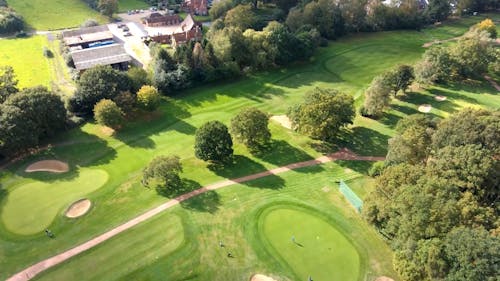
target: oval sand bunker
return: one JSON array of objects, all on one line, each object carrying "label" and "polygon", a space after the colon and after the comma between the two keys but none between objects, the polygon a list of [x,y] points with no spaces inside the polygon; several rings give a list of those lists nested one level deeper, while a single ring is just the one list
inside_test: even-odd
[{"label": "oval sand bunker", "polygon": [[63,173],[69,171],[69,166],[67,163],[57,160],[43,160],[30,164],[25,170],[25,172],[31,173],[32,172],[39,172],[41,171],[46,172],[59,173]]},{"label": "oval sand bunker", "polygon": [[385,276],[380,276],[382,277],[378,277],[375,281],[394,281],[393,279]]},{"label": "oval sand bunker", "polygon": [[425,104],[421,105],[418,107],[418,111],[425,113],[427,113],[431,111],[432,107],[432,106],[428,104]]},{"label": "oval sand bunker", "polygon": [[277,122],[282,126],[288,129],[291,129],[292,127],[292,125],[290,119],[285,115],[276,115],[271,117],[271,120],[273,120]]},{"label": "oval sand bunker", "polygon": [[71,204],[71,205],[68,209],[65,214],[66,217],[71,218],[76,218],[81,216],[88,212],[91,206],[91,201],[87,199],[81,199],[77,201]]},{"label": "oval sand bunker", "polygon": [[434,97],[436,101],[444,101],[448,98],[445,96],[437,95],[439,96],[436,96]]},{"label": "oval sand bunker", "polygon": [[259,274],[254,274],[256,275],[252,275],[252,278],[251,276],[250,281],[278,281],[274,279],[265,275]]}]

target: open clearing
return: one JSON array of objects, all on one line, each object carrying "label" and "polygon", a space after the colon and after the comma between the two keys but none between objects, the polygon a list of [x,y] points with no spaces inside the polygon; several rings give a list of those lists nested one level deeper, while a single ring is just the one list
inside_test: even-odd
[{"label": "open clearing", "polygon": [[49,59],[43,56],[43,47],[48,45],[46,36],[33,36],[25,38],[0,39],[0,66],[8,65],[12,66],[19,82],[18,85],[19,88],[29,87],[38,85],[49,86],[51,79],[51,72],[49,66]]},{"label": "open clearing", "polygon": [[29,26],[37,30],[52,30],[75,27],[80,26],[86,19],[95,19],[102,23],[108,22],[106,18],[90,8],[82,0],[53,0],[49,1],[45,0],[8,0],[8,4],[15,9],[18,13],[22,15]]},{"label": "open clearing", "polygon": [[[223,169],[214,169],[193,156],[194,132],[200,125],[209,120],[220,120],[228,125],[231,118],[244,107],[255,106],[274,115],[284,115],[289,106],[301,100],[304,92],[317,86],[332,87],[353,95],[358,106],[362,103],[364,91],[373,77],[399,63],[412,63],[419,59],[424,50],[422,43],[458,36],[479,19],[472,17],[460,22],[417,32],[401,31],[361,34],[341,39],[318,51],[310,63],[279,70],[255,74],[251,77],[232,82],[214,84],[185,91],[179,98],[165,100],[156,117],[133,122],[112,136],[104,136],[97,125],[89,123],[57,138],[66,145],[55,146],[49,151],[12,165],[1,173],[0,209],[2,220],[0,227],[0,279],[4,279],[30,265],[90,239],[166,201],[154,191],[140,186],[141,170],[154,156],[174,153],[180,156],[184,169],[181,175],[187,187],[170,198],[211,183],[256,173],[295,162],[310,160],[320,156],[323,150],[334,151],[344,146],[361,155],[383,156],[386,152],[387,140],[393,135],[396,122],[407,115],[417,113],[419,104],[430,104],[433,109],[429,114],[435,117],[444,117],[464,107],[500,108],[500,96],[486,80],[473,85],[458,84],[430,87],[393,101],[391,109],[378,121],[357,116],[354,125],[341,135],[336,147],[323,148],[306,137],[291,131],[274,122],[269,122],[273,138],[267,153],[254,155],[241,145],[236,143],[234,163]],[[336,162],[271,176],[194,197],[171,209],[40,275],[39,280],[70,280],[74,279],[105,280],[123,279],[130,280],[188,280],[202,277],[207,280],[246,280],[257,272],[268,273],[295,281],[295,275],[309,274],[302,271],[293,274],[285,262],[270,254],[260,241],[257,224],[261,213],[272,205],[301,204],[319,214],[329,214],[322,221],[334,221],[335,229],[347,237],[359,255],[360,275],[368,281],[384,275],[399,280],[392,268],[392,253],[376,232],[355,213],[337,190],[335,180],[343,179],[362,197],[371,189],[370,178],[366,176],[370,163],[353,161]],[[50,155],[79,168],[79,172],[55,175],[22,172],[27,164]],[[108,175],[102,187],[93,186],[77,195],[68,196],[49,190],[55,186],[85,185],[82,176],[95,183],[95,177],[85,176],[85,170],[99,170]],[[77,220],[65,218],[63,212],[70,203],[82,197],[89,198],[95,205],[91,212]],[[47,202],[64,196],[50,214],[22,211],[36,200]],[[51,241],[41,232],[48,225],[58,238]],[[31,216],[28,225],[15,225],[26,216]],[[436,95],[447,96],[445,101],[434,100]],[[20,199],[23,207],[16,207],[11,203]],[[224,240],[225,248],[218,247],[219,240]],[[227,251],[231,251],[235,258],[227,258]],[[34,189],[40,191],[36,197],[31,194]]]}]

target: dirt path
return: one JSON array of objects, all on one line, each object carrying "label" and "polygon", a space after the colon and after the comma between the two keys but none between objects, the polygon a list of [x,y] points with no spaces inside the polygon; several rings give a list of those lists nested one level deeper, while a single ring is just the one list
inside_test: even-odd
[{"label": "dirt path", "polygon": [[500,86],[494,79],[487,75],[484,75],[484,77],[496,90],[500,92]]},{"label": "dirt path", "polygon": [[46,259],[27,268],[7,279],[7,281],[23,281],[30,280],[38,274],[83,252],[104,242],[109,239],[170,208],[177,205],[181,202],[208,191],[213,190],[256,179],[289,171],[295,169],[312,166],[337,160],[381,161],[386,157],[360,156],[345,148],[344,148],[335,153],[312,160],[295,163],[258,173],[230,180],[226,180],[209,185],[179,196],[132,219],[127,222],[112,229],[86,242],[57,255]]}]

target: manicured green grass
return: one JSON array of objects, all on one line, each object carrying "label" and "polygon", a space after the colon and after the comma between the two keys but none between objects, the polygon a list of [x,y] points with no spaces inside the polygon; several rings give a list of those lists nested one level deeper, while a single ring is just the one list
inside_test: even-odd
[{"label": "manicured green grass", "polygon": [[[269,246],[267,241],[258,225],[266,221],[266,215],[283,210],[298,210],[290,229],[301,225],[318,231],[296,230],[297,242],[303,244],[306,256],[315,254],[308,250],[316,249],[315,259],[318,263],[327,262],[330,270],[338,269],[334,276],[343,272],[347,275],[347,269],[352,269],[351,280],[372,280],[379,275],[398,277],[391,269],[392,253],[374,230],[355,213],[335,187],[335,180],[342,178],[355,178],[361,175],[356,172],[344,174],[345,167],[334,162],[317,167],[304,168],[207,193],[191,199],[151,220],[137,226],[132,229],[73,259],[42,274],[38,280],[116,280],[247,280],[253,273],[262,273],[278,277],[282,280],[302,280],[304,266],[296,273],[292,267],[295,263],[286,259],[285,253],[276,254]],[[170,238],[173,231],[183,231],[184,241],[179,245],[180,239]],[[339,268],[347,261],[353,261],[347,268]],[[172,225],[180,217],[183,226]],[[286,234],[283,241],[290,243],[291,235]],[[85,229],[82,224],[75,224],[74,228]],[[338,255],[342,249],[344,257],[341,262]],[[323,245],[316,245],[318,234]],[[326,248],[337,247],[333,254]],[[218,247],[222,239],[225,248]],[[226,257],[229,251],[235,258]],[[315,276],[320,277],[323,273],[319,272]],[[93,271],[85,274],[85,269]],[[60,235],[57,239],[66,239]],[[329,235],[336,235],[333,240]],[[158,250],[154,247],[164,247]]]},{"label": "manicured green grass", "polygon": [[58,213],[63,214],[65,209],[73,202],[85,195],[101,187],[106,183],[108,176],[106,172],[102,170],[88,169],[82,169],[70,176],[71,182],[67,179],[50,181],[35,181],[18,187],[11,192],[4,204],[1,215],[2,221],[6,228],[11,232],[22,235],[30,235],[42,231],[50,225],[54,218]]},{"label": "manicured green grass", "polygon": [[18,13],[22,15],[29,26],[37,30],[53,30],[80,26],[86,19],[95,19],[102,23],[107,22],[107,19],[96,11],[91,9],[82,0],[9,0],[8,2],[9,6],[13,7]]},{"label": "manicured green grass", "polygon": [[49,86],[52,77],[49,67],[49,59],[43,56],[43,47],[49,45],[45,36],[31,36],[33,37],[22,38],[0,39],[0,65],[8,65],[12,66],[19,81],[18,88],[29,87],[39,85]]},{"label": "manicured green grass", "polygon": [[150,7],[152,5],[150,5],[144,1],[140,0],[119,0],[119,9],[118,7],[119,12],[126,12],[130,10],[142,9],[146,9]]},{"label": "manicured green grass", "polygon": [[333,280],[356,281],[362,279],[360,275],[360,258],[354,246],[334,225],[320,218],[308,209],[302,210],[285,208],[276,208],[262,215],[261,222],[261,238],[268,249],[277,259],[286,263],[295,275],[297,280],[305,280],[310,276],[318,280]]},{"label": "manicured green grass", "polygon": [[[154,156],[165,154],[179,154],[184,167],[183,177],[187,187],[179,193],[227,178],[239,177],[294,162],[310,159],[345,146],[362,155],[385,155],[388,138],[394,134],[395,122],[403,116],[414,113],[419,104],[432,98],[430,91],[441,88],[449,92],[450,100],[462,106],[475,105],[492,109],[498,101],[498,96],[487,83],[475,88],[465,85],[449,85],[445,87],[433,87],[394,101],[394,106],[383,119],[378,120],[356,117],[354,124],[347,129],[331,147],[320,144],[271,122],[273,142],[267,152],[255,156],[242,146],[236,143],[234,163],[223,169],[216,169],[195,158],[193,152],[195,130],[206,121],[217,120],[229,124],[231,118],[244,107],[255,106],[272,114],[285,114],[289,106],[301,100],[305,92],[318,86],[335,88],[355,96],[357,107],[363,102],[363,93],[373,77],[400,63],[413,63],[425,52],[421,45],[428,40],[424,32],[397,31],[354,35],[331,43],[329,47],[320,49],[309,63],[301,63],[286,68],[255,74],[248,78],[191,89],[165,102],[157,113],[129,124],[115,136],[106,136],[98,125],[88,124],[58,137],[57,141],[66,143],[14,164],[1,173],[0,212],[4,210],[6,201],[18,187],[41,178],[21,172],[26,165],[40,157],[66,159],[71,165],[107,171],[109,179],[104,186],[86,195],[95,204],[90,214],[72,221],[56,215],[50,227],[57,235],[57,241],[48,243],[43,233],[28,236],[16,235],[0,224],[0,278],[4,278],[32,263],[60,252],[99,234],[166,200],[140,185],[141,170]],[[132,272],[127,271],[125,266],[112,269],[114,275],[127,280],[168,279],[238,280],[260,271],[287,276],[287,271],[257,240],[255,218],[268,204],[283,203],[305,204],[336,221],[335,225],[356,247],[369,280],[381,273],[399,278],[391,271],[391,253],[370,227],[360,219],[337,191],[331,180],[341,179],[348,181],[356,179],[367,172],[369,165],[356,162],[345,161],[278,176],[273,176],[193,198],[171,212],[182,218],[186,240],[191,241],[190,245],[168,253],[158,261],[150,260],[147,266],[132,266],[135,259],[133,250],[124,247],[123,255],[129,255]],[[216,247],[219,239],[227,240],[236,257],[245,256],[244,260],[228,260],[225,252]],[[70,275],[86,268],[86,263],[77,263],[79,257],[75,257],[76,265],[54,269],[65,271]],[[442,111],[439,116],[445,116],[459,108],[442,103],[435,107]],[[127,246],[127,232],[115,238]],[[151,226],[148,222],[137,227],[145,231]],[[68,177],[66,182],[71,183],[74,179]],[[354,172],[344,172],[348,168]]]}]

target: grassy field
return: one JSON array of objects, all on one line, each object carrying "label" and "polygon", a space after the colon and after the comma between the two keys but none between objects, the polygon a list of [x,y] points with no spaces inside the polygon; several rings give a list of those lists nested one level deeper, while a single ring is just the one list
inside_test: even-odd
[{"label": "grassy field", "polygon": [[107,22],[107,18],[101,15],[96,11],[88,7],[83,1],[79,0],[8,0],[9,5],[22,15],[29,26],[37,30],[53,30],[80,26],[86,19],[95,19],[102,23]]},{"label": "grassy field", "polygon": [[101,187],[106,183],[108,176],[106,172],[101,170],[87,169],[81,169],[79,173],[71,178],[71,183],[68,183],[67,179],[51,181],[50,180],[36,181],[17,188],[10,194],[3,207],[1,215],[6,228],[13,233],[24,235],[28,235],[38,233],[47,228],[61,209],[68,207],[68,202],[76,201],[85,195]]},{"label": "grassy field", "polygon": [[[500,97],[490,85],[481,82],[471,85],[456,84],[417,90],[398,100],[394,100],[392,109],[379,121],[356,116],[355,122],[331,148],[270,122],[273,140],[265,154],[253,155],[240,145],[235,145],[235,163],[223,169],[216,169],[195,158],[193,152],[195,130],[206,121],[215,119],[227,123],[242,107],[255,106],[272,114],[284,114],[290,105],[302,99],[304,92],[318,86],[335,88],[355,96],[357,105],[362,103],[363,92],[373,77],[399,63],[414,63],[425,50],[421,47],[432,36],[444,38],[451,30],[461,30],[454,21],[453,27],[444,26],[420,32],[402,31],[362,34],[341,39],[318,51],[309,63],[298,64],[285,69],[261,73],[233,82],[214,84],[190,90],[175,98],[166,100],[158,112],[130,124],[115,136],[107,136],[99,125],[89,124],[58,137],[57,141],[65,144],[17,163],[0,172],[0,211],[2,218],[0,231],[0,280],[32,263],[60,252],[99,234],[166,200],[140,184],[141,170],[153,157],[162,154],[178,154],[184,166],[183,176],[186,188],[179,193],[221,180],[250,174],[286,164],[310,159],[345,146],[362,155],[384,155],[396,122],[406,115],[418,112],[416,108],[423,103],[433,104],[432,116],[443,117],[466,106],[499,108]],[[397,277],[392,270],[391,252],[376,233],[358,217],[335,189],[334,180],[345,179],[362,198],[366,195],[370,180],[365,176],[371,164],[349,161],[339,162],[287,173],[208,193],[192,199],[152,220],[138,226],[42,275],[46,280],[67,280],[84,272],[96,272],[88,279],[99,280],[121,279],[134,280],[241,280],[257,272],[273,274],[292,280],[307,274],[302,268],[294,272],[288,270],[293,264],[290,253],[279,257],[273,255],[262,243],[258,229],[259,215],[272,205],[298,205],[313,210],[306,215],[314,214],[330,224],[334,221],[335,229],[349,239],[360,259],[360,280],[368,280],[381,274]],[[62,202],[50,226],[58,238],[50,241],[41,233],[21,235],[9,231],[3,217],[8,202],[16,190],[39,181],[64,181],[69,186],[78,179],[71,175],[25,174],[23,169],[35,159],[53,157],[68,161],[77,174],[89,168],[105,171],[110,178],[104,185],[86,195],[94,204],[92,212],[74,221],[60,215],[70,202]],[[161,235],[148,236],[150,232],[168,228],[167,223],[179,217],[183,228],[177,226]],[[221,238],[237,258],[228,260],[217,244]],[[183,241],[167,243],[166,236],[184,231]],[[432,98],[434,94],[446,95],[448,99],[439,103]],[[136,251],[128,241],[145,241]],[[323,231],[334,231],[321,222],[317,227]],[[28,193],[24,202],[37,199]],[[20,204],[19,208],[31,208],[31,204]],[[51,198],[48,192],[37,197]],[[481,18],[468,18],[472,23]],[[157,251],[158,244],[166,247]],[[150,250],[151,255],[141,259]]]},{"label": "grassy field", "polygon": [[146,9],[151,6],[150,5],[144,1],[140,0],[119,0],[119,9],[118,7],[119,12],[126,12],[130,10],[142,9]]},{"label": "grassy field", "polygon": [[[319,167],[311,167],[226,188],[194,198],[123,234],[41,275],[37,280],[116,280],[247,280],[253,273],[262,273],[277,277],[281,280],[307,280],[307,273],[322,281],[318,266],[308,263],[298,266],[292,249],[280,251],[281,258],[275,255],[276,243],[291,243],[287,225],[282,225],[283,239],[278,238],[266,228],[275,215],[281,216],[283,211],[293,210],[296,220],[284,222],[293,230],[302,225],[310,230],[298,230],[294,233],[297,242],[302,244],[308,258],[315,253],[320,256],[334,246],[337,253],[343,255],[342,262],[336,253],[323,261],[335,263],[327,265],[330,269],[339,271],[333,276],[350,276],[348,280],[370,280],[379,275],[397,276],[391,269],[391,253],[389,249],[373,230],[354,212],[336,189],[335,179],[349,177],[362,177],[358,172],[344,174],[345,167],[335,163],[330,163]],[[173,232],[184,233],[180,237],[170,238]],[[180,218],[182,226],[171,226]],[[316,245],[318,234],[323,244]],[[234,258],[227,258],[227,252],[231,252]],[[218,247],[222,239],[225,248]],[[346,262],[352,262],[350,266],[343,268]],[[131,248],[132,243],[139,243]]]},{"label": "grassy field", "polygon": [[51,72],[49,67],[50,63],[49,59],[43,56],[43,47],[49,45],[45,36],[31,36],[33,37],[22,38],[0,39],[0,65],[8,65],[12,66],[19,81],[18,86],[21,88],[39,85],[50,86],[51,77]]}]

